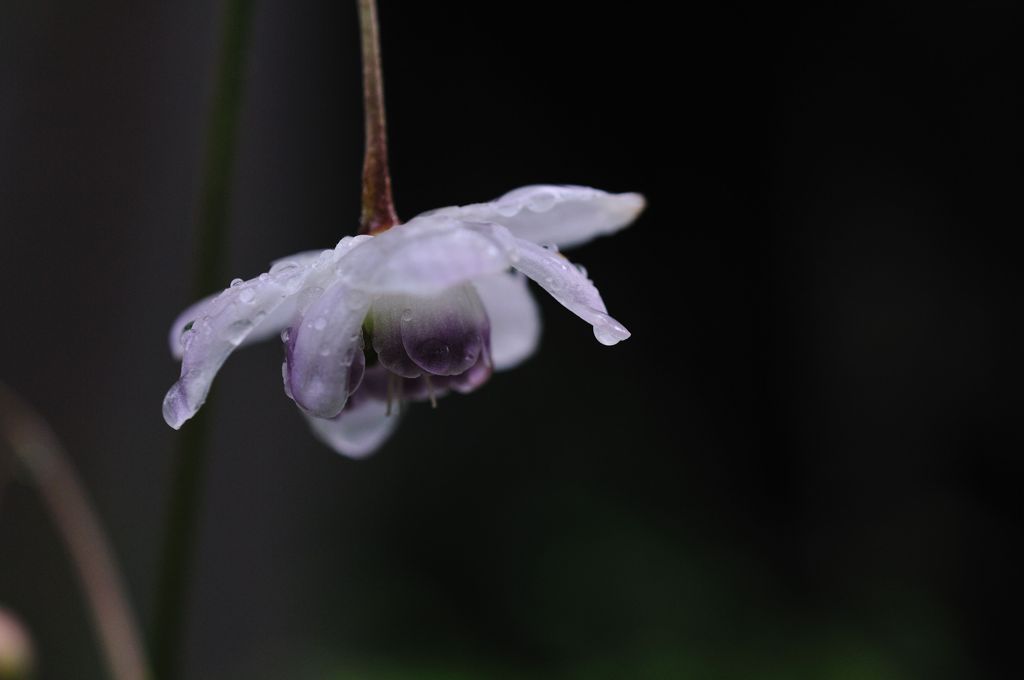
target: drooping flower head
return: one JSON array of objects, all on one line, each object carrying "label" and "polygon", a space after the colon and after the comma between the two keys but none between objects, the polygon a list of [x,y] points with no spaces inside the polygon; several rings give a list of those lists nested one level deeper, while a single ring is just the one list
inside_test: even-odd
[{"label": "drooping flower head", "polygon": [[435,400],[450,391],[469,393],[484,383],[494,370],[512,368],[532,353],[538,341],[541,321],[526,279],[531,279],[572,312],[591,325],[598,341],[609,346],[629,337],[628,330],[608,314],[599,292],[582,269],[565,258],[558,250],[616,231],[631,223],[644,207],[644,199],[636,193],[612,194],[585,187],[539,185],[520,188],[488,203],[437,209],[377,233],[343,238],[334,249],[302,253],[273,263],[269,271],[247,281],[236,279],[229,288],[188,308],[174,324],[170,336],[171,352],[182,360],[181,377],[164,398],[163,415],[176,430],[199,410],[220,367],[236,347],[280,335],[285,346],[284,389],[307,417],[315,434],[338,452],[357,457],[371,453],[390,435],[398,421],[398,402]]}]

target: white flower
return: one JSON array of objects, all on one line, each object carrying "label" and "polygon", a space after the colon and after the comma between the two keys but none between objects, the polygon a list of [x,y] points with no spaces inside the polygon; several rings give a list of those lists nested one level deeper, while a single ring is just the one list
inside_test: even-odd
[{"label": "white flower", "polygon": [[221,365],[237,346],[281,335],[285,345],[284,381],[287,394],[300,406],[318,437],[339,452],[356,458],[372,452],[390,435],[399,420],[392,401],[435,399],[450,390],[469,392],[485,382],[492,371],[515,367],[535,350],[540,330],[539,310],[525,282],[528,276],[576,315],[592,325],[597,340],[609,346],[629,337],[629,332],[608,314],[600,295],[583,270],[567,261],[556,249],[617,231],[632,222],[645,206],[641,194],[611,194],[587,187],[537,185],[517,189],[492,202],[434,210],[374,236],[344,237],[333,250],[307,252],[275,262],[268,272],[247,281],[236,279],[229,288],[196,304],[181,314],[171,329],[170,343],[173,356],[182,358],[181,377],[164,398],[163,412],[166,422],[176,430],[199,410]]}]

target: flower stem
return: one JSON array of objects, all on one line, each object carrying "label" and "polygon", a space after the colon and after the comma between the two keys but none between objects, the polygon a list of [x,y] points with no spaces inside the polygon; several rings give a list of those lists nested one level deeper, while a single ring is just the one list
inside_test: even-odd
[{"label": "flower stem", "polygon": [[[201,297],[224,286],[229,202],[239,116],[243,98],[245,60],[255,0],[227,0],[224,8],[220,62],[209,121],[203,181],[197,223],[195,297]],[[178,673],[187,607],[189,574],[192,566],[203,487],[202,481],[207,453],[206,440],[211,404],[207,403],[205,408],[181,434],[180,447],[169,497],[161,559],[152,642],[155,668],[160,680],[172,680]]]},{"label": "flower stem", "polygon": [[109,542],[94,508],[66,453],[48,424],[12,391],[0,383],[0,432],[35,484],[67,548],[83,589],[111,675],[117,680],[144,680],[151,678],[137,621],[130,606],[125,585]]},{"label": "flower stem", "polygon": [[399,223],[393,203],[387,155],[387,141],[378,22],[375,0],[358,0],[358,7],[363,68],[364,109],[366,144],[363,174],[362,205],[360,224],[360,234],[375,234],[386,230]]}]

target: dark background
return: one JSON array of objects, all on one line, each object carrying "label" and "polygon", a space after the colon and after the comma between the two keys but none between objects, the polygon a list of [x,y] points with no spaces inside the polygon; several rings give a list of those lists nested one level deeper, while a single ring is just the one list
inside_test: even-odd
[{"label": "dark background", "polygon": [[[381,17],[395,192],[400,215],[492,198],[529,182],[574,183],[647,194],[650,208],[633,228],[574,251],[634,337],[611,350],[597,344],[587,326],[545,298],[543,347],[533,359],[472,395],[413,410],[393,440],[369,461],[351,462],[318,445],[281,389],[277,343],[241,351],[224,366],[209,405],[214,422],[184,675],[190,679],[363,677],[798,678],[872,679],[1005,677],[1020,631],[1008,625],[1021,566],[1009,558],[1020,536],[1020,275],[1014,233],[1020,229],[1022,128],[1019,17],[975,8],[795,11],[593,3],[399,3],[382,0]],[[162,422],[159,402],[178,374],[165,346],[168,324],[188,301],[203,144],[220,32],[219,3],[11,1],[0,5],[0,358],[0,376],[43,411],[72,451],[114,542],[140,613],[151,617],[164,503],[178,435]],[[230,270],[249,278],[286,253],[331,245],[357,227],[362,134],[356,14],[347,2],[260,2],[254,24],[231,210]],[[0,602],[18,611],[34,633],[44,678],[102,678],[102,664],[64,551],[34,491],[22,481],[5,488],[0,507]]]}]

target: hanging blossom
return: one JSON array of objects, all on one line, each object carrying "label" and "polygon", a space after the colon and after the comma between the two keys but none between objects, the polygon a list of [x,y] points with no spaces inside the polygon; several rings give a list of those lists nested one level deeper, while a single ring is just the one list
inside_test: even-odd
[{"label": "hanging blossom", "polygon": [[537,305],[527,286],[528,277],[592,327],[596,339],[609,346],[630,337],[625,327],[609,315],[599,293],[581,266],[571,264],[558,250],[628,226],[644,208],[644,197],[635,193],[611,194],[587,187],[538,185],[517,189],[492,202],[433,210],[377,234],[344,237],[334,249],[303,253],[274,262],[269,271],[247,281],[235,279],[229,288],[190,307],[175,321],[170,334],[171,353],[182,361],[180,379],[167,393],[163,405],[164,420],[176,430],[202,407],[218,369],[237,347],[280,335],[285,348],[284,389],[305,414],[316,436],[340,453],[359,458],[377,449],[396,428],[401,401],[435,401],[450,391],[469,393],[482,385],[494,371],[512,368],[532,354],[539,340],[540,322]]}]

